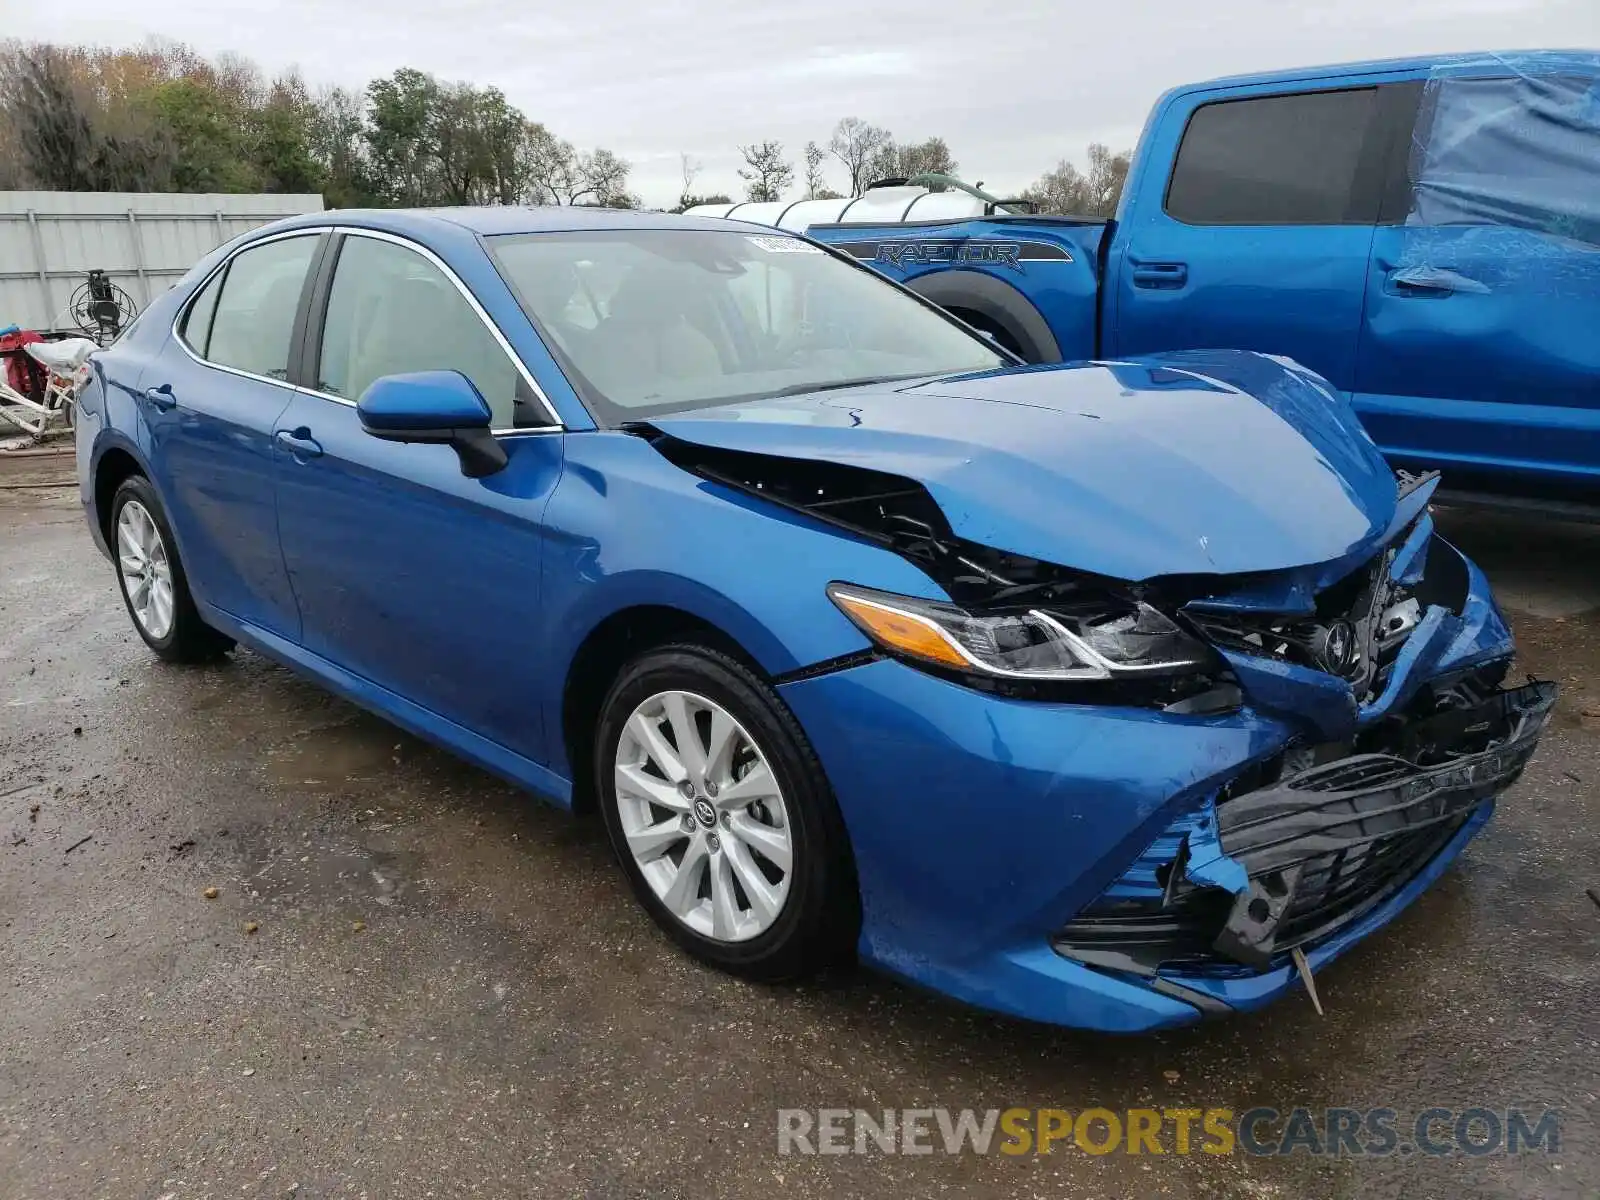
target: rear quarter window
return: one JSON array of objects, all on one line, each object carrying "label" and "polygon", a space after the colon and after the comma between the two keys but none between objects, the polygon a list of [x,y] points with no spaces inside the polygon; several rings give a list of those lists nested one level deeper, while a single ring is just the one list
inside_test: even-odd
[{"label": "rear quarter window", "polygon": [[186,344],[197,354],[204,358],[207,352],[212,322],[226,269],[216,272],[195,297],[184,316],[179,331]]}]

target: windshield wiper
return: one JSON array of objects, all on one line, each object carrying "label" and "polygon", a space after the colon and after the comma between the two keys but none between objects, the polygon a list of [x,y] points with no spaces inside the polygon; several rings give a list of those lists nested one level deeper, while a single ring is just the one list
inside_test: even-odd
[{"label": "windshield wiper", "polygon": [[806,383],[790,385],[764,395],[769,398],[787,396],[812,392],[819,392],[930,377],[926,373],[919,372],[899,375],[861,377],[822,383]]}]

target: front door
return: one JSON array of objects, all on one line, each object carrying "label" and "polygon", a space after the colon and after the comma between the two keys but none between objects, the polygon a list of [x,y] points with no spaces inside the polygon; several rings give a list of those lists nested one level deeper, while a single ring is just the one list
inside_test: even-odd
[{"label": "front door", "polygon": [[273,438],[277,420],[296,393],[288,381],[296,318],[320,241],[315,233],[270,239],[239,252],[194,296],[176,330],[182,347],[171,347],[143,373],[141,399],[156,451],[150,458],[196,597],[243,622],[291,640],[299,633],[299,618],[279,547],[275,502]]},{"label": "front door", "polygon": [[[316,376],[277,421],[280,533],[285,561],[302,616],[304,646],[337,666],[530,759],[546,761],[537,698],[546,665],[537,632],[543,541],[540,519],[561,471],[562,433],[515,433],[527,386],[512,358],[440,264],[410,245],[351,232],[339,239],[321,328],[314,327],[307,356]],[[353,403],[372,381],[387,374],[451,368],[468,376],[490,404],[510,460],[505,470],[483,480],[463,477],[454,452],[447,446],[387,443],[363,432]]]},{"label": "front door", "polygon": [[1387,454],[1404,462],[1446,468],[1447,482],[1470,483],[1479,472],[1499,480],[1595,486],[1600,480],[1600,81],[1593,76],[1552,74],[1436,78],[1424,90],[1413,152],[1393,167],[1403,174],[1397,200],[1374,238],[1354,401],[1366,425]]}]

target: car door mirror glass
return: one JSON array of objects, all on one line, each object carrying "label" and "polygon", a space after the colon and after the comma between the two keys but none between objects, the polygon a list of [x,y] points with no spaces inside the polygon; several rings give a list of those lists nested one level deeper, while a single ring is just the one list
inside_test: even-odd
[{"label": "car door mirror glass", "polygon": [[495,473],[507,464],[507,453],[490,432],[491,408],[470,380],[455,370],[441,370],[382,376],[371,383],[357,401],[357,412],[363,428],[374,437],[394,442],[447,444],[457,452],[463,474],[476,479]]}]

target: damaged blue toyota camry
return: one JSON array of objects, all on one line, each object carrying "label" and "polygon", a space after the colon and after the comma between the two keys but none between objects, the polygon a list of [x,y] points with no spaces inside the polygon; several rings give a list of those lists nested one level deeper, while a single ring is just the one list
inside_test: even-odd
[{"label": "damaged blue toyota camry", "polygon": [[216,250],[95,360],[76,430],[82,500],[139,636],[165,660],[206,661],[241,643],[566,808],[598,811],[637,899],[667,934],[704,962],[757,979],[794,979],[854,958],[969,1003],[1026,1018],[1121,1032],[1153,1029],[1267,1004],[1389,921],[1448,867],[1529,761],[1556,695],[1552,683],[1507,684],[1513,644],[1480,571],[1433,529],[1433,479],[1392,473],[1340,394],[1294,362],[1227,350],[1029,368],[921,299],[809,240],[733,222],[587,209],[319,213],[256,230]]}]

